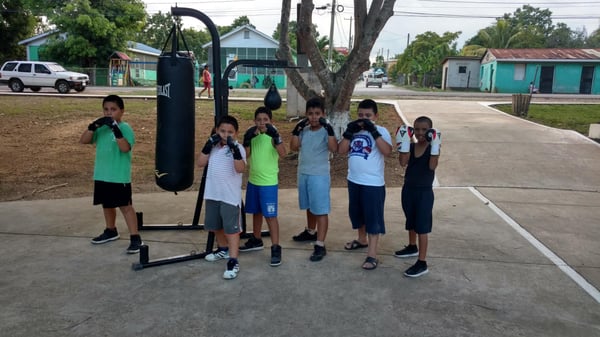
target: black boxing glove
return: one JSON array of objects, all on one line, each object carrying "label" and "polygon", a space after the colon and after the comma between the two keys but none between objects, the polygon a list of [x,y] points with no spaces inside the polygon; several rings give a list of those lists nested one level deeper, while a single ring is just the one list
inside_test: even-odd
[{"label": "black boxing glove", "polygon": [[88,130],[93,131],[104,125],[110,125],[112,122],[112,118],[107,116],[105,116],[100,118],[99,118],[93,122],[88,125]]},{"label": "black boxing glove", "polygon": [[111,127],[111,128],[116,139],[120,139],[123,138],[123,135],[118,125],[118,122],[113,120],[111,124],[108,125]]},{"label": "black boxing glove", "polygon": [[272,138],[273,138],[275,146],[276,145],[278,145],[282,143],[283,142],[277,129],[271,124],[266,124],[266,134]]},{"label": "black boxing glove", "polygon": [[308,120],[306,117],[299,122],[297,123],[292,132],[292,135],[295,136],[299,136],[301,132],[308,124]]},{"label": "black boxing glove", "polygon": [[363,119],[363,128],[371,134],[374,139],[381,137],[381,135],[379,131],[377,129],[375,125],[371,120],[367,119]]},{"label": "black boxing glove", "polygon": [[227,139],[227,145],[231,151],[233,155],[233,159],[236,160],[242,160],[242,156],[240,151],[237,145],[237,142],[230,136],[228,136]]},{"label": "black boxing glove", "polygon": [[360,123],[360,120],[356,120],[347,124],[346,130],[343,134],[343,138],[350,140],[352,140],[354,134],[360,131],[362,128],[359,123]]},{"label": "black boxing glove", "polygon": [[244,147],[250,147],[251,143],[251,141],[256,135],[257,137],[257,126],[253,126],[248,129],[244,135],[243,144]]},{"label": "black boxing glove", "polygon": [[221,141],[221,139],[220,135],[215,133],[216,134],[211,135],[205,144],[201,152],[204,154],[209,155],[213,147]]},{"label": "black boxing glove", "polygon": [[335,136],[335,133],[332,126],[327,121],[325,118],[321,117],[319,120],[320,125],[324,127],[327,132],[328,136]]}]

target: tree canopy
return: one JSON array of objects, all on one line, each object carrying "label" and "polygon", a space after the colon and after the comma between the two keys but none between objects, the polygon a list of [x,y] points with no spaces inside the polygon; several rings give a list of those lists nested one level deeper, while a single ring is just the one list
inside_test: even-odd
[{"label": "tree canopy", "polygon": [[116,50],[124,50],[128,42],[141,30],[145,23],[146,16],[142,0],[114,0],[110,1],[92,0],[73,0],[65,5],[60,11],[50,11],[49,21],[54,24],[61,34],[52,38],[41,52],[46,58],[59,59],[68,64],[79,64],[85,67],[93,67],[99,64],[105,64],[112,53]]},{"label": "tree canopy", "polygon": [[25,58],[26,52],[24,46],[19,46],[18,42],[30,37],[33,33],[37,22],[36,18],[26,5],[25,1],[21,0],[4,0],[0,2],[0,36],[2,36],[2,43],[0,43],[0,60],[21,59]]}]

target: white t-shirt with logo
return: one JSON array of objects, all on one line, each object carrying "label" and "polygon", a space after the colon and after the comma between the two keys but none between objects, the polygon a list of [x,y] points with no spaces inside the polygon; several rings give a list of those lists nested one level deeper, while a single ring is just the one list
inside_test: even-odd
[{"label": "white t-shirt with logo", "polygon": [[[350,149],[348,153],[348,174],[347,179],[352,182],[357,184],[371,186],[385,186],[384,174],[385,166],[385,158],[376,145],[375,140],[368,131],[362,130],[355,134],[350,142]],[[384,141],[391,145],[391,136],[387,129],[376,124],[376,127]]]}]

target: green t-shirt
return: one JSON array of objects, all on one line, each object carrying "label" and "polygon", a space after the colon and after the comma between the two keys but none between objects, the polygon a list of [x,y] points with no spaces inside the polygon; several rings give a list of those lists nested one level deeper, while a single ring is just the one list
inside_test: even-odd
[{"label": "green t-shirt", "polygon": [[[96,146],[96,151],[94,171],[94,180],[115,183],[131,183],[131,168],[132,150],[126,153],[120,151],[113,133],[110,127],[106,126],[102,126],[95,131],[93,137],[92,141]],[[130,126],[124,122],[120,122],[119,127],[124,137],[130,144],[132,148],[135,142],[134,132]]]},{"label": "green t-shirt", "polygon": [[278,184],[278,165],[279,155],[272,143],[272,138],[265,134],[260,134],[251,140],[251,148],[249,164],[250,165],[248,181],[257,186],[272,186]]}]

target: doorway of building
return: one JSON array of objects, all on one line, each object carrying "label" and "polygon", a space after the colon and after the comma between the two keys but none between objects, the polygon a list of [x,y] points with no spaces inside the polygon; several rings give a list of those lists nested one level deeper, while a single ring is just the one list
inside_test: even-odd
[{"label": "doorway of building", "polygon": [[579,93],[582,94],[591,94],[592,90],[593,77],[594,73],[594,67],[592,66],[585,66],[581,68],[583,69],[582,70]]},{"label": "doorway of building", "polygon": [[542,66],[541,68],[540,79],[539,92],[542,93],[552,93],[553,83],[554,70],[554,66]]}]

